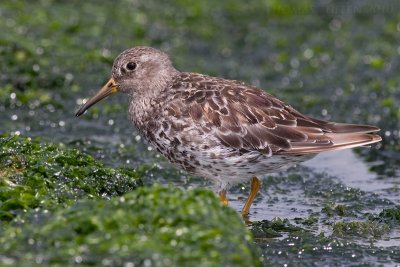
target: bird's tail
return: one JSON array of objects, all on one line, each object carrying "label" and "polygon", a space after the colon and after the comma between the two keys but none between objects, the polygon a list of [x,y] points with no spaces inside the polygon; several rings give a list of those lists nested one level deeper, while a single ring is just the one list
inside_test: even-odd
[{"label": "bird's tail", "polygon": [[281,154],[309,154],[335,150],[365,146],[378,142],[382,140],[380,136],[373,133],[381,130],[378,128],[373,126],[352,124],[338,123],[315,120],[315,123],[319,124],[323,123],[323,131],[321,128],[317,129],[313,127],[302,127],[302,132],[308,136],[307,140],[303,142],[295,142],[291,143],[292,147],[290,150],[282,151]]}]

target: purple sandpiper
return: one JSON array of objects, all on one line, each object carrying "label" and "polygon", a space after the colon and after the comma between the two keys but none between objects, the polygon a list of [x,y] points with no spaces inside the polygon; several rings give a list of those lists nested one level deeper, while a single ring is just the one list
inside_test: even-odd
[{"label": "purple sandpiper", "polygon": [[373,126],[331,122],[312,118],[302,114],[289,105],[258,88],[239,81],[213,77],[198,73],[182,72],[175,69],[166,53],[151,47],[135,47],[122,52],[114,61],[111,79],[77,111],[76,116],[80,116],[94,104],[113,93],[120,92],[127,94],[129,98],[129,118],[143,137],[172,163],[190,173],[210,179],[214,183],[222,203],[228,204],[226,193],[230,186],[251,179],[251,192],[242,210],[243,217],[247,218],[252,203],[260,187],[260,181],[257,176],[282,170],[311,158],[320,152],[364,146],[381,141],[381,137],[372,133],[380,130]]}]

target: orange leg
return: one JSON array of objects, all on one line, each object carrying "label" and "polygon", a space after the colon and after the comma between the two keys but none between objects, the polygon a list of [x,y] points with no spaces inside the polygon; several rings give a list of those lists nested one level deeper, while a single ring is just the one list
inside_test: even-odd
[{"label": "orange leg", "polygon": [[243,218],[247,219],[248,217],[249,211],[252,204],[260,188],[261,184],[260,180],[256,177],[254,176],[251,181],[251,190],[249,195],[243,208],[241,213]]},{"label": "orange leg", "polygon": [[228,206],[228,200],[226,195],[226,193],[227,195],[226,190],[221,190],[219,193],[219,197],[221,202],[224,206]]}]

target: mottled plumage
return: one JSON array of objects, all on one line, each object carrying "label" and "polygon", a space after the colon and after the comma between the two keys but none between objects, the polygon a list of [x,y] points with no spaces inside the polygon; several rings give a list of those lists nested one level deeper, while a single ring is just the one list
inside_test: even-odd
[{"label": "mottled plumage", "polygon": [[[214,77],[196,73],[180,72],[174,68],[166,54],[153,48],[145,47],[137,47],[125,51],[116,58],[113,68],[112,78],[100,92],[86,103],[76,114],[79,115],[96,102],[117,90],[129,94],[129,116],[138,130],[156,149],[173,163],[187,171],[210,179],[216,183],[219,192],[223,192],[232,184],[248,180],[252,177],[284,169],[292,165],[309,159],[320,152],[367,145],[380,141],[380,137],[371,133],[380,130],[373,126],[336,123],[311,118],[300,113],[289,105],[260,89],[242,82]],[[134,70],[128,70],[134,65]]]}]

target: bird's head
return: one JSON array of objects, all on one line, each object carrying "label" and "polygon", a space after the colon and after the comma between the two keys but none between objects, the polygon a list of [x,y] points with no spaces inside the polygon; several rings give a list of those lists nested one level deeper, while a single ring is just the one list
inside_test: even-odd
[{"label": "bird's head", "polygon": [[76,116],[80,116],[93,105],[105,98],[117,92],[125,93],[132,97],[154,96],[164,88],[178,73],[178,72],[173,66],[167,54],[154,48],[148,47],[136,47],[123,51],[114,61],[112,72],[112,77],[96,94],[82,105],[76,113]]}]

